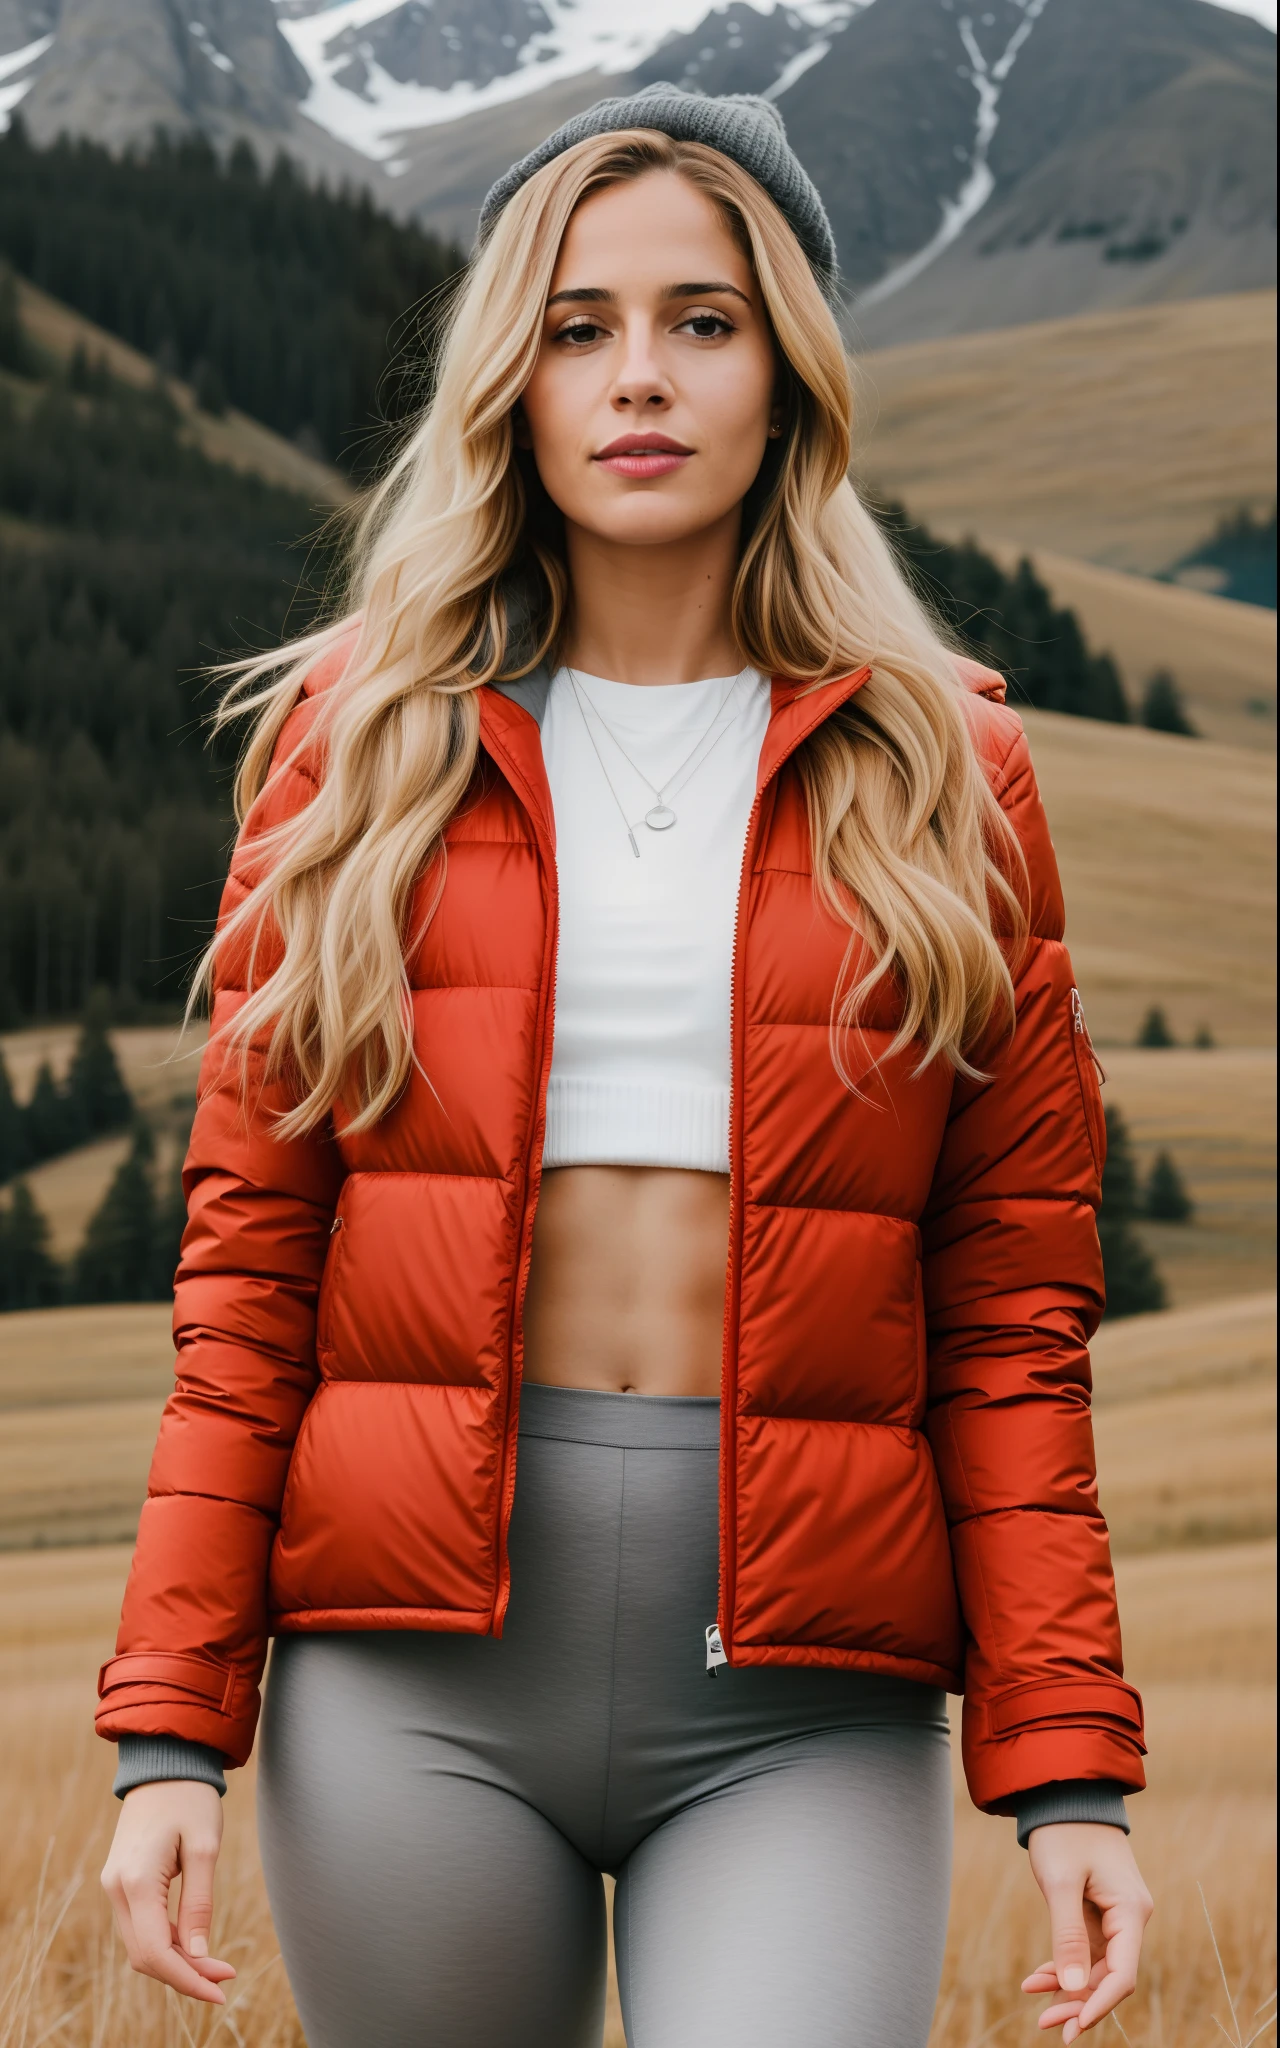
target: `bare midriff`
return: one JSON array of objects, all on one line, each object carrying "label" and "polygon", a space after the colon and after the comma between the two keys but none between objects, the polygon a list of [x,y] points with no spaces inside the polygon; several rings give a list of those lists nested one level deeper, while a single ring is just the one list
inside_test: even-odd
[{"label": "bare midriff", "polygon": [[592,1165],[562,1167],[544,1173],[535,1223],[533,1256],[524,1314],[524,1377],[540,1383],[646,1395],[719,1396],[729,1220],[729,1176],[666,1168]]}]

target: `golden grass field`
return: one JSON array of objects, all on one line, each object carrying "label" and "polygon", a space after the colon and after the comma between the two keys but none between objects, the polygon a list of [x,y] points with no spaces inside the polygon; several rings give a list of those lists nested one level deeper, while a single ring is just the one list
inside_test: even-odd
[{"label": "golden grass field", "polygon": [[1179,1039],[1206,1022],[1221,1044],[1260,1045],[1274,1043],[1275,762],[1260,752],[1043,712],[1026,712],[1025,719],[1060,867],[1068,912],[1067,937],[1094,1036],[1100,1043],[1131,1043],[1148,1004],[1162,1003]]},{"label": "golden grass field", "polygon": [[860,356],[859,468],[873,488],[949,540],[974,535],[1007,569],[1028,553],[1057,603],[1075,610],[1092,648],[1111,652],[1134,704],[1157,667],[1173,672],[1197,728],[1208,738],[1271,751],[1276,741],[1276,614],[1152,579],[1190,551],[1243,502],[1259,510],[1276,498],[1275,383],[1276,294],[1258,292],[1192,300],[901,345]]},{"label": "golden grass field", "polygon": [[1269,508],[1276,495],[1276,292],[1260,291],[1187,300],[912,343],[863,354],[859,359],[861,391],[859,469],[877,488],[947,537],[969,533],[1153,576],[1201,543],[1240,503]]},{"label": "golden grass field", "polygon": [[[1275,1296],[1259,1293],[1106,1328],[1096,1343],[1100,1471],[1114,1527],[1129,1670],[1147,1695],[1152,1789],[1133,1803],[1135,1842],[1157,1901],[1142,1992],[1121,2017],[1133,2048],[1204,2048],[1231,2019],[1197,1888],[1203,1887],[1244,2031],[1274,1985],[1271,1885],[1274,1819],[1274,1476]],[[75,1497],[97,1502],[118,1536],[137,1509],[151,1436],[169,1369],[164,1307],[60,1311],[4,1319],[0,1357],[4,1496],[25,1467],[26,1541],[43,1532],[47,1545],[0,1554],[0,2007],[0,2047],[157,2048],[225,2040],[256,2048],[303,2048],[269,1921],[254,1844],[252,1771],[232,1775],[217,1948],[241,1973],[228,2018],[179,2012],[172,1995],[132,1977],[115,1946],[96,1878],[116,1811],[108,1793],[112,1754],[91,1735],[94,1672],[109,1651],[129,1552],[126,1541],[76,1545]],[[932,2048],[1029,2043],[1038,2037],[1015,1986],[1043,1951],[1042,1907],[1008,1825],[975,1814],[957,1783],[956,1864],[948,1957]],[[53,1413],[61,1424],[34,1451],[14,1427]],[[606,2048],[623,2048],[616,2006],[611,2007]],[[132,1440],[132,1468],[114,1462],[124,1440]]]}]

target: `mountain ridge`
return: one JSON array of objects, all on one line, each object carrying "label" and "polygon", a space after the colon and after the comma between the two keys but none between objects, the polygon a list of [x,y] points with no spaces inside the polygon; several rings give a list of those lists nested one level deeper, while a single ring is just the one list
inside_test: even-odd
[{"label": "mountain ridge", "polygon": [[861,332],[874,345],[1069,311],[1260,287],[1275,282],[1274,34],[1252,18],[1200,0],[988,0],[981,16],[965,14],[958,0],[690,0],[650,0],[642,18],[608,0],[187,0],[0,0],[0,110],[16,107],[37,142],[67,129],[123,148],[160,125],[199,130],[223,149],[244,138],[266,159],[282,148],[315,176],[363,184],[386,210],[467,241],[486,187],[514,157],[591,100],[667,78],[697,91],[761,91],[775,101],[832,214],[848,296]]}]

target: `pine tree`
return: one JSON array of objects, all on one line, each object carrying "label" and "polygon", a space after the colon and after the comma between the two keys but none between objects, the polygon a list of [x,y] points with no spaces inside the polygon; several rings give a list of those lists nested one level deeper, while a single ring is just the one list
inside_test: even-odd
[{"label": "pine tree", "polygon": [[22,1112],[24,1146],[28,1162],[35,1164],[59,1154],[75,1142],[73,1120],[69,1117],[66,1097],[55,1080],[50,1063],[46,1059],[39,1067],[33,1092]]},{"label": "pine tree", "polygon": [[6,1181],[19,1171],[26,1161],[22,1113],[14,1095],[6,1061],[0,1052],[0,1181]]},{"label": "pine tree", "polygon": [[1161,669],[1152,674],[1145,688],[1141,709],[1141,723],[1150,729],[1183,736],[1198,737],[1198,732],[1188,717],[1175,679],[1169,671]]},{"label": "pine tree", "polygon": [[206,359],[201,359],[194,368],[192,375],[193,391],[197,406],[205,412],[215,416],[221,416],[226,413],[228,403],[225,383],[217,365]]},{"label": "pine tree", "polygon": [[182,1183],[182,1156],[179,1152],[158,1207],[155,1237],[155,1257],[153,1277],[155,1298],[164,1299],[171,1294],[180,1255],[182,1237],[187,1223],[187,1205]]},{"label": "pine tree", "polygon": [[74,1294],[82,1302],[132,1301],[156,1298],[156,1198],[152,1174],[154,1143],[148,1125],[137,1124],[130,1150],[90,1222],[75,1262]]},{"label": "pine tree", "polygon": [[1192,1041],[1194,1048],[1202,1050],[1215,1048],[1216,1042],[1210,1027],[1203,1023],[1197,1027]]},{"label": "pine tree", "polygon": [[1176,1046],[1177,1041],[1169,1027],[1162,1006],[1154,1005],[1148,1009],[1141,1025],[1135,1042],[1137,1046],[1149,1049],[1168,1049]]},{"label": "pine tree", "polygon": [[1112,1319],[1163,1309],[1167,1304],[1167,1294],[1159,1271],[1133,1225],[1138,1206],[1138,1183],[1127,1127],[1118,1109],[1106,1109],[1107,1153],[1102,1182],[1102,1204],[1097,1223],[1103,1259],[1107,1299],[1106,1316]]},{"label": "pine tree", "polygon": [[1194,1205],[1178,1168],[1167,1150],[1162,1150],[1156,1155],[1146,1182],[1143,1206],[1145,1215],[1150,1219],[1178,1223],[1189,1222],[1194,1212]]},{"label": "pine tree", "polygon": [[78,1142],[127,1125],[135,1112],[132,1099],[120,1071],[107,1028],[111,1002],[105,988],[93,990],[70,1065],[65,1086],[68,1126],[78,1132]]},{"label": "pine tree", "polygon": [[16,281],[12,272],[6,267],[0,267],[0,368],[21,376],[33,376],[36,370],[35,353],[29,341],[22,321]]},{"label": "pine tree", "polygon": [[49,1246],[49,1226],[24,1179],[14,1184],[8,1205],[0,1209],[0,1309],[8,1311],[53,1306],[62,1298],[62,1275]]}]

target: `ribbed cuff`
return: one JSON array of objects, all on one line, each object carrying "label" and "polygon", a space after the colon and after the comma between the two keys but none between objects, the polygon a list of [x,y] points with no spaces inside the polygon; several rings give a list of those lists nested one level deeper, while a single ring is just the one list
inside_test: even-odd
[{"label": "ribbed cuff", "polygon": [[204,1745],[176,1737],[126,1734],[118,1740],[118,1765],[113,1787],[114,1796],[121,1799],[135,1787],[150,1782],[184,1780],[209,1784],[222,1796],[227,1792],[221,1753]]},{"label": "ribbed cuff", "polygon": [[1073,1780],[1049,1782],[1016,1795],[1017,1840],[1025,1849],[1031,1830],[1046,1825],[1075,1822],[1113,1826],[1128,1834],[1130,1830],[1122,1791],[1118,1782],[1105,1780]]}]

